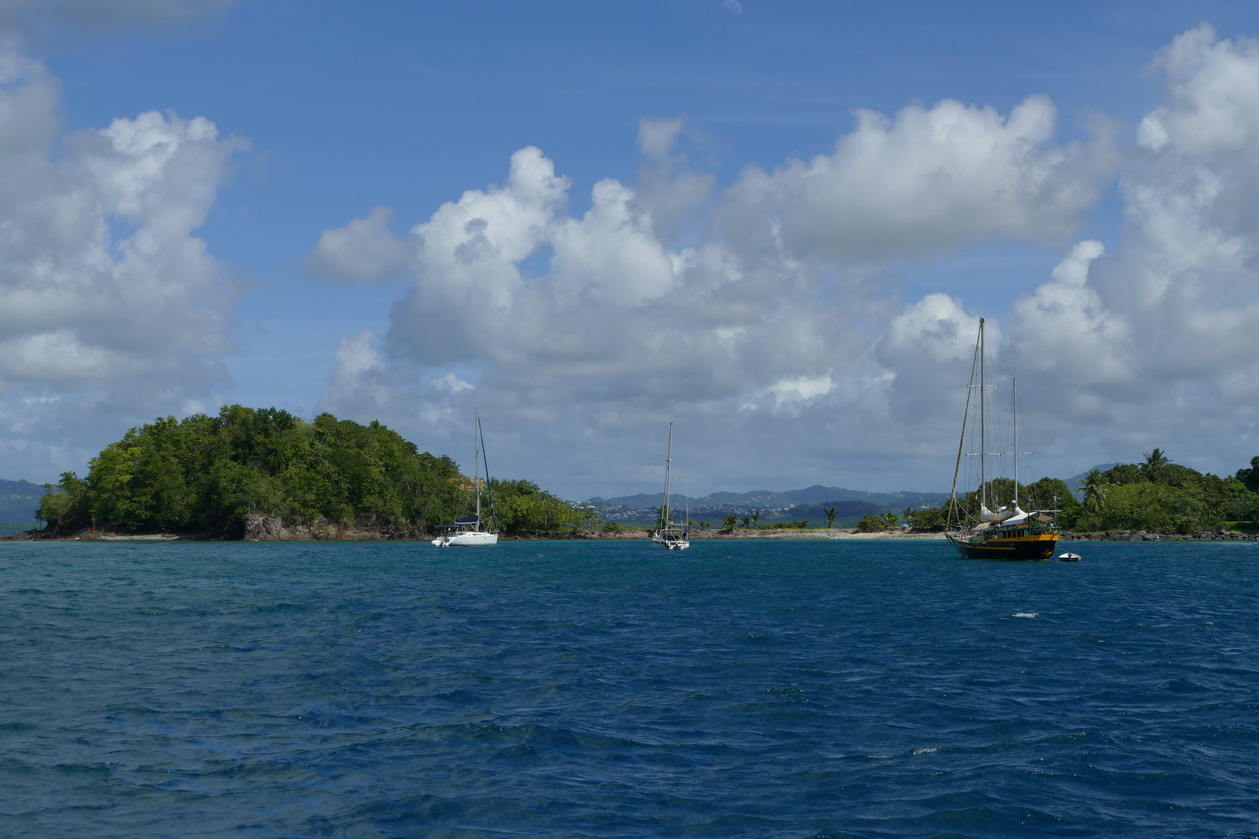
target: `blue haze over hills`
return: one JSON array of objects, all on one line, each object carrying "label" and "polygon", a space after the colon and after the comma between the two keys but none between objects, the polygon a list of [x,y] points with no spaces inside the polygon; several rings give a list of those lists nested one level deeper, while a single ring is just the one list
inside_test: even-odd
[{"label": "blue haze over hills", "polygon": [[23,480],[0,480],[0,524],[36,524],[36,511],[45,493],[44,486]]},{"label": "blue haze over hills", "polygon": [[[824,507],[835,507],[838,513],[836,524],[847,525],[870,513],[900,512],[907,508],[938,506],[948,498],[947,493],[915,492],[874,493],[841,488],[816,485],[807,488],[780,492],[761,490],[740,493],[719,491],[697,499],[675,493],[671,498],[671,506],[694,520],[707,520],[716,525],[728,515],[744,516],[759,510],[761,523],[807,520],[815,522],[825,519]],[[646,521],[654,518],[656,509],[663,504],[663,491],[611,498],[591,498],[586,503],[605,521]]]},{"label": "blue haze over hills", "polygon": [[[836,523],[841,526],[852,523],[865,514],[899,513],[908,508],[939,506],[947,500],[948,492],[916,492],[908,491],[876,493],[843,488],[815,485],[802,489],[783,491],[757,490],[746,492],[715,492],[697,499],[676,493],[671,500],[675,509],[684,510],[695,520],[720,519],[732,514],[742,516],[761,510],[761,522],[808,520],[815,523],[825,518],[824,508],[835,507],[838,512]],[[0,480],[0,524],[35,524],[37,510],[45,491],[42,485],[23,480]],[[644,521],[653,518],[656,510],[663,502],[663,492],[656,492],[609,498],[595,497],[583,502],[607,521]],[[1084,477],[1082,473],[1065,481],[1069,488],[1079,497],[1078,487]],[[1103,471],[1116,464],[1104,464],[1093,468]]]},{"label": "blue haze over hills", "polygon": [[[905,510],[939,506],[949,499],[947,491],[923,492],[906,491],[877,493],[844,488],[815,485],[807,488],[780,492],[761,490],[740,493],[719,492],[696,498],[678,494],[672,495],[671,506],[695,520],[708,520],[714,524],[731,514],[741,517],[760,510],[760,523],[807,520],[814,523],[825,519],[824,508],[833,507],[837,510],[836,525],[849,526],[866,514],[900,513]],[[610,498],[593,497],[584,503],[607,521],[646,521],[654,518],[656,509],[663,504],[663,491]],[[1078,500],[1081,494],[1078,488],[1086,473],[1082,473],[1064,481]],[[1116,464],[1104,464],[1092,468],[1103,471]]]}]

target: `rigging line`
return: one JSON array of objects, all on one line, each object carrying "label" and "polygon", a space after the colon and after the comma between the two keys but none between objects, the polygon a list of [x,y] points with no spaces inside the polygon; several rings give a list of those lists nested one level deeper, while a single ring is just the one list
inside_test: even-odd
[{"label": "rigging line", "polygon": [[481,458],[485,470],[487,494],[489,499],[494,530],[498,530],[495,504],[492,489],[492,483],[489,470],[487,457],[479,415],[479,409],[478,407],[476,419],[477,432]]},{"label": "rigging line", "polygon": [[980,336],[977,338],[976,345],[972,361],[972,369],[970,375],[970,382],[972,386],[968,386],[963,416],[962,431],[959,437],[959,443],[952,486],[950,494],[950,503],[959,526],[961,522],[960,512],[957,505],[956,494],[957,482],[965,443],[967,423],[975,373],[981,353],[983,319],[981,318]]}]

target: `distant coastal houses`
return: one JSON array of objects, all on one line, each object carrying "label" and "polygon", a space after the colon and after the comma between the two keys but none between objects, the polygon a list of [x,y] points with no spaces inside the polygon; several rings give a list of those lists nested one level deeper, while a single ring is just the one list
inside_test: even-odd
[{"label": "distant coastal houses", "polygon": [[0,480],[0,524],[25,525],[35,525],[38,520],[36,514],[41,500],[45,493],[45,487],[23,480]]},{"label": "distant coastal houses", "polygon": [[[720,492],[700,498],[674,498],[674,509],[688,510],[688,517],[694,521],[722,522],[729,517],[755,517],[760,524],[806,521],[821,527],[828,519],[828,508],[836,511],[831,524],[835,527],[852,527],[866,515],[900,514],[902,510],[941,506],[947,499],[947,493],[902,492],[878,493],[815,485],[804,489],[781,492],[757,491],[742,493]],[[649,522],[656,517],[662,496],[658,493],[609,498],[591,498],[581,506],[591,510],[603,521],[625,524]]]}]

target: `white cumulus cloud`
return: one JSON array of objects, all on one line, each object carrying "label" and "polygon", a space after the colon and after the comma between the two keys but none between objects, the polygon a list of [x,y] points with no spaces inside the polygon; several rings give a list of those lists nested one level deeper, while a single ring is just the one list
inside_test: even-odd
[{"label": "white cumulus cloud", "polygon": [[133,418],[137,410],[153,414],[179,410],[191,400],[221,390],[228,380],[219,360],[229,351],[238,291],[195,231],[203,224],[232,155],[246,147],[240,139],[223,137],[209,120],[152,112],[115,120],[103,128],[58,135],[59,87],[43,67],[10,44],[0,47],[0,266],[0,398],[5,416],[40,415],[41,440],[35,443],[10,434],[0,448],[23,449],[22,463],[32,460],[30,448],[50,447],[58,429],[89,451],[100,447],[102,432],[82,427],[91,414],[112,434],[133,419],[105,422],[110,411]]},{"label": "white cumulus cloud", "polygon": [[1052,243],[1064,240],[1080,222],[1079,214],[1097,201],[1104,178],[1114,165],[1113,139],[1104,133],[1088,144],[1053,145],[1057,108],[1044,96],[1030,96],[1005,117],[994,109],[944,101],[929,109],[914,104],[891,117],[869,111],[857,112],[857,128],[837,141],[834,152],[806,161],[795,160],[772,172],[749,167],[733,190],[724,213],[731,235],[778,241],[792,251],[845,260],[867,260],[920,255],[978,240],[1010,238]]},{"label": "white cumulus cloud", "polygon": [[333,282],[364,282],[392,280],[404,264],[407,254],[406,245],[391,233],[388,227],[394,212],[386,207],[377,207],[365,218],[355,219],[343,228],[324,231],[314,252],[306,263],[314,275]]},{"label": "white cumulus cloud", "polygon": [[[409,279],[379,346],[382,368],[399,381],[414,381],[412,415],[451,425],[455,446],[474,404],[525,472],[533,452],[564,452],[560,471],[574,483],[641,480],[656,460],[651,432],[675,418],[682,446],[701,461],[707,489],[792,473],[843,486],[845,470],[885,475],[889,488],[910,488],[939,466],[941,488],[957,429],[980,315],[987,317],[993,378],[1018,375],[1027,411],[1037,419],[1047,470],[1063,475],[1174,440],[1205,441],[1181,461],[1200,466],[1246,461],[1235,451],[1254,447],[1256,359],[1251,327],[1259,314],[1255,280],[1259,201],[1258,60],[1253,42],[1224,40],[1204,26],[1179,36],[1156,60],[1167,95],[1125,139],[1106,121],[1086,140],[1061,141],[1056,105],[1044,95],[1029,95],[1009,112],[948,100],[886,114],[863,111],[828,153],[767,168],[747,166],[726,189],[685,154],[697,140],[680,119],[644,119],[637,135],[643,162],[634,183],[608,178],[592,184],[582,213],[571,213],[573,182],[537,147],[518,150],[502,183],[466,192],[380,249],[403,248]],[[1058,250],[1057,265],[1042,276],[1011,277],[1017,299],[994,304],[981,286],[939,287],[906,300],[898,275],[905,264],[947,266],[951,253],[997,240]],[[1115,183],[1126,221],[1121,241],[1073,240]],[[352,414],[356,392],[345,381],[331,383],[324,400]],[[445,431],[424,428],[437,448]]]},{"label": "white cumulus cloud", "polygon": [[[915,408],[941,392],[941,379],[927,374],[956,359],[956,345],[924,362],[910,330],[932,327],[925,302],[921,318],[896,322],[905,332],[875,354],[874,343],[898,311],[896,302],[879,297],[880,271],[869,267],[875,256],[906,256],[992,236],[1064,235],[1096,195],[1112,161],[1108,137],[1086,147],[1053,145],[1053,105],[1032,97],[1006,119],[993,111],[945,103],[930,111],[910,108],[891,121],[863,114],[855,131],[837,141],[835,155],[769,173],[750,169],[727,191],[714,195],[712,174],[695,169],[677,149],[686,127],[677,120],[643,121],[638,136],[646,161],[635,185],[607,178],[593,185],[584,214],[569,214],[571,184],[537,148],[520,149],[503,184],[468,192],[412,228],[405,242],[411,287],[394,308],[384,345],[386,364],[436,382],[456,368],[476,389],[466,392],[428,390],[424,405],[480,405],[487,419],[500,411],[532,428],[532,446],[566,448],[560,432],[570,421],[594,437],[628,423],[659,424],[682,410],[704,424],[706,450],[728,445],[775,417],[797,423],[800,434],[842,450],[863,434],[888,432],[887,446],[896,445],[895,422],[916,429],[927,415]],[[951,302],[949,341],[973,341],[973,321]],[[326,404],[356,411],[354,390],[334,381],[325,395]],[[706,231],[695,227],[696,211],[705,206],[722,223]],[[904,395],[919,380],[931,386],[913,400]]]}]

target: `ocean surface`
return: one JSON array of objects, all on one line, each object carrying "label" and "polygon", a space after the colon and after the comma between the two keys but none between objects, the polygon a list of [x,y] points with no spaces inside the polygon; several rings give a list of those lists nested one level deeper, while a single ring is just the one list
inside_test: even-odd
[{"label": "ocean surface", "polygon": [[1083,556],[1080,563],[997,563],[954,559],[938,541],[698,541],[687,553],[654,552],[641,542],[509,542],[490,549],[437,549],[425,543],[0,543],[0,835],[40,837],[888,837],[1259,837],[1259,545],[1251,543],[1063,543]]}]

